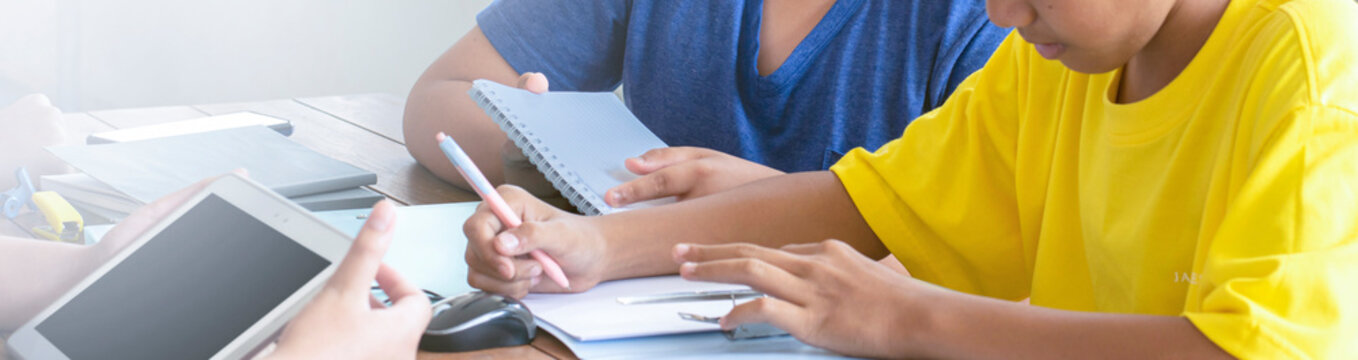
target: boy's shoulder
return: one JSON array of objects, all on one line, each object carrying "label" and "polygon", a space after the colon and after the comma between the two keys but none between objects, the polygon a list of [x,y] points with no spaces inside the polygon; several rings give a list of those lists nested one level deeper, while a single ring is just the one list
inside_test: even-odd
[{"label": "boy's shoulder", "polygon": [[1264,0],[1259,3],[1267,8],[1272,8],[1275,16],[1284,17],[1306,46],[1312,48],[1308,50],[1354,52],[1353,41],[1358,35],[1358,7],[1358,1],[1350,0]]},{"label": "boy's shoulder", "polygon": [[1350,0],[1257,0],[1258,9],[1267,14],[1256,24],[1258,28],[1249,30],[1258,30],[1264,35],[1286,36],[1295,37],[1304,52],[1309,55],[1352,54],[1356,51],[1354,39],[1358,37],[1358,1]]},{"label": "boy's shoulder", "polygon": [[1247,33],[1253,33],[1254,54],[1276,60],[1275,66],[1291,63],[1302,73],[1301,80],[1312,105],[1340,106],[1353,110],[1358,109],[1358,43],[1353,39],[1358,39],[1358,3],[1353,0],[1256,0],[1258,6],[1255,10],[1265,12],[1264,16],[1240,29]]},{"label": "boy's shoulder", "polygon": [[1294,15],[1305,14],[1305,17],[1317,20],[1327,18],[1344,22],[1358,11],[1358,1],[1348,0],[1254,0],[1266,8],[1280,10]]}]

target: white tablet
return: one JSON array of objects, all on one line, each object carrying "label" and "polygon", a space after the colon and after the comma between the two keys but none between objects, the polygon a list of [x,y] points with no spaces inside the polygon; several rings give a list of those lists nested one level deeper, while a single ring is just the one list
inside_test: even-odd
[{"label": "white tablet", "polygon": [[350,238],[312,216],[309,212],[248,179],[232,175],[217,180],[140,237],[13,334],[6,347],[25,359],[235,359],[249,355],[277,333],[325,283],[349,248]]}]

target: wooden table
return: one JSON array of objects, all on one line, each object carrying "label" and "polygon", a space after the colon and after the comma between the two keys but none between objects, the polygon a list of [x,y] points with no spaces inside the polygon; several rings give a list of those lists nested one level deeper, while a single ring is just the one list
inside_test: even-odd
[{"label": "wooden table", "polygon": [[[91,111],[64,115],[69,137],[80,140],[90,133],[245,111],[251,111],[292,121],[294,129],[291,139],[321,153],[376,173],[378,182],[369,188],[403,205],[474,201],[479,200],[474,193],[460,190],[445,183],[416,163],[405,149],[401,123],[405,98],[389,94],[362,94],[356,95],[288,99],[254,102]],[[419,359],[571,359],[576,358],[564,345],[550,335],[540,331],[532,345],[456,354],[420,353]],[[28,236],[21,228],[9,221],[0,221],[0,235]]]}]

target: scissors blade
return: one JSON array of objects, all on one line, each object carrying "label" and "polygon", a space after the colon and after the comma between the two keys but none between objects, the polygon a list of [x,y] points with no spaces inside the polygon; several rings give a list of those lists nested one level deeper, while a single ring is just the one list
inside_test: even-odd
[{"label": "scissors blade", "polygon": [[708,301],[713,300],[731,300],[765,296],[763,293],[750,289],[742,289],[738,290],[725,290],[681,292],[650,295],[617,297],[616,301],[623,305],[631,305],[661,303],[678,302]]},{"label": "scissors blade", "polygon": [[[738,340],[755,339],[769,337],[790,335],[786,332],[768,323],[758,323],[754,324],[747,324],[741,325],[732,330],[722,330],[723,334],[730,340],[734,341]],[[691,313],[679,312],[678,314],[681,319],[692,321],[714,324],[718,324],[722,317],[705,316]]]},{"label": "scissors blade", "polygon": [[682,312],[678,312],[679,317],[685,320],[701,322],[715,324],[719,323],[721,317],[712,317],[706,316],[690,313]]}]

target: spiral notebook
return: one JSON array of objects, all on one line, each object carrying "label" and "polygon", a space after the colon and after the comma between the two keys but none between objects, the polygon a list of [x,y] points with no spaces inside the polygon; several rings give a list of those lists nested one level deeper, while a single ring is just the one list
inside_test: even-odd
[{"label": "spiral notebook", "polygon": [[599,215],[674,202],[674,198],[663,198],[616,208],[605,204],[603,197],[607,189],[639,177],[625,168],[624,161],[653,149],[668,146],[641,123],[613,93],[557,92],[538,94],[486,80],[475,80],[469,93],[472,98],[500,127],[557,189],[585,215]]}]

